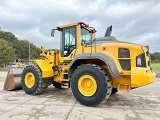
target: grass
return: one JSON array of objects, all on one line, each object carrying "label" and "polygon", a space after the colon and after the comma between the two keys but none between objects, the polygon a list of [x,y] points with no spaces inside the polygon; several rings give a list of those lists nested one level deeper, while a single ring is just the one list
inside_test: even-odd
[{"label": "grass", "polygon": [[5,72],[9,70],[6,68],[0,68],[0,72],[2,71]]},{"label": "grass", "polygon": [[156,69],[160,69],[160,63],[153,63],[152,62],[151,67],[155,69],[156,67]]}]

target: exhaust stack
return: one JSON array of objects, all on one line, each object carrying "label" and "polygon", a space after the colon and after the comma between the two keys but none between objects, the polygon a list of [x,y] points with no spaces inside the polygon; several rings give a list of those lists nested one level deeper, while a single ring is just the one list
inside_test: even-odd
[{"label": "exhaust stack", "polygon": [[109,26],[107,29],[104,37],[111,36],[112,30],[112,26]]}]

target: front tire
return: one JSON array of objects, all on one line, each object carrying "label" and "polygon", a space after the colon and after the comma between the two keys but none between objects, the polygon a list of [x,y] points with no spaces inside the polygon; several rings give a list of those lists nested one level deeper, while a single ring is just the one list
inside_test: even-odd
[{"label": "front tire", "polygon": [[110,80],[108,75],[107,77],[107,73],[103,70],[103,68],[97,65],[92,64],[88,64],[80,66],[74,71],[74,72],[71,77],[71,86],[72,92],[74,96],[77,100],[78,101],[82,104],[88,106],[96,106],[98,105],[107,98],[108,99],[111,93],[111,89],[112,89],[111,85],[111,81]]},{"label": "front tire", "polygon": [[28,65],[30,66],[26,66],[26,68],[24,68],[22,75],[21,84],[22,82],[22,88],[25,92],[26,94],[30,95],[34,95],[39,94],[43,92],[42,87],[43,83],[42,83],[43,81],[41,75],[41,71],[39,67],[34,65]]}]

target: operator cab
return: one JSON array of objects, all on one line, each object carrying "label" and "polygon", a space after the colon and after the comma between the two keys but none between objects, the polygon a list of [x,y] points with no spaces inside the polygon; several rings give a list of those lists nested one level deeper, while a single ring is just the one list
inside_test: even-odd
[{"label": "operator cab", "polygon": [[[78,48],[79,43],[80,41],[81,45],[85,44],[93,40],[94,39],[94,35],[93,35],[96,31],[96,30],[88,25],[81,22],[77,22],[79,23],[75,23],[62,26],[57,27],[57,29],[52,29],[51,36],[54,36],[55,30],[57,30],[61,32],[60,35],[61,33],[60,47],[61,53],[61,57],[68,57],[73,51],[74,50]],[[80,34],[79,32],[80,30]]]}]

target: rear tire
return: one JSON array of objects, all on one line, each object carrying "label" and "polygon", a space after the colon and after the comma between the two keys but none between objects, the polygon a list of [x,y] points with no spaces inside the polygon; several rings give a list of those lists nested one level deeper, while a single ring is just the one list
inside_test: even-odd
[{"label": "rear tire", "polygon": [[30,66],[26,66],[26,68],[24,68],[22,75],[21,84],[22,82],[22,88],[25,92],[26,94],[30,95],[34,95],[39,94],[43,92],[43,87],[42,89],[43,82],[40,68],[38,66],[32,65],[28,65]]},{"label": "rear tire", "polygon": [[74,71],[74,72],[71,77],[71,86],[72,92],[74,96],[77,100],[78,101],[82,104],[88,106],[96,106],[103,102],[106,99],[104,98],[108,99],[111,93],[111,89],[112,89],[111,85],[111,81],[110,80],[108,75],[107,77],[107,73],[103,70],[103,68],[97,65],[93,64],[88,64],[80,66]]}]

